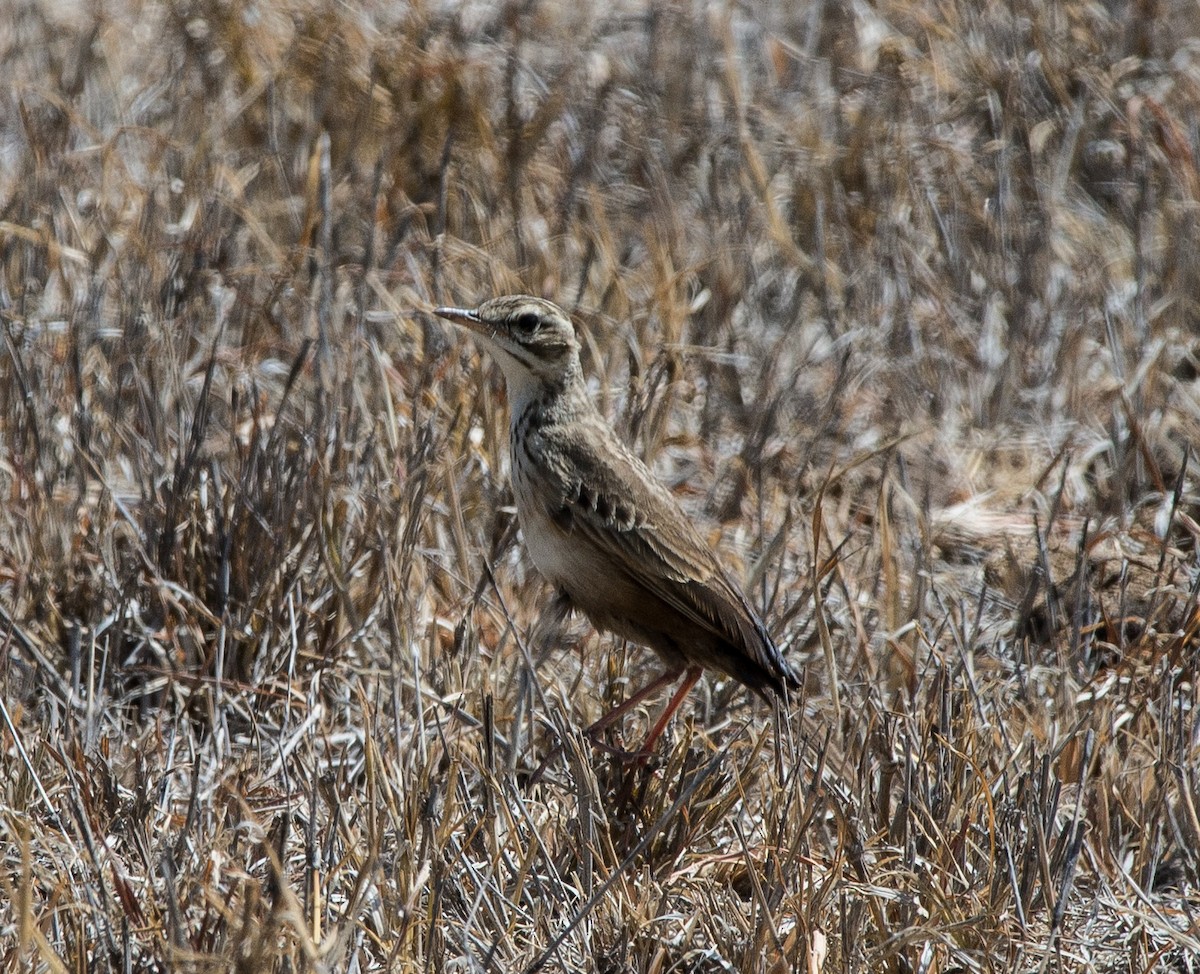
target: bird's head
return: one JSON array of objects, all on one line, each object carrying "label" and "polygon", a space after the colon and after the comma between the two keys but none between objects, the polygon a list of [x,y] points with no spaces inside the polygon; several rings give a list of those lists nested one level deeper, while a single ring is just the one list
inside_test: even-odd
[{"label": "bird's head", "polygon": [[551,302],[527,295],[515,295],[492,298],[472,310],[449,307],[435,308],[434,314],[469,330],[480,345],[490,353],[504,372],[511,405],[515,409],[522,403],[552,390],[564,387],[580,379],[579,345],[574,326],[566,312]]}]

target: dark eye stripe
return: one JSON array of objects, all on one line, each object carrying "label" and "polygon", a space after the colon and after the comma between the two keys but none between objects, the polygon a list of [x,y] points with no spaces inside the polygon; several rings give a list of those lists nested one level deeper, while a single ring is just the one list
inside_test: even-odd
[{"label": "dark eye stripe", "polygon": [[506,348],[505,352],[518,361],[532,372],[534,370],[537,360],[536,356],[530,355],[514,348]]}]

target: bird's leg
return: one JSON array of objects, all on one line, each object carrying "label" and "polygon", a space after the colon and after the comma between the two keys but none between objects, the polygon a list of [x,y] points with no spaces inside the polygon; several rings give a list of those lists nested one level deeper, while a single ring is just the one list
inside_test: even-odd
[{"label": "bird's leg", "polygon": [[[699,666],[692,666],[685,671],[683,680],[662,712],[646,739],[638,755],[643,761],[650,753],[653,746],[665,728],[670,718],[679,707],[701,676],[704,670]],[[679,674],[666,674],[672,679]],[[655,690],[663,681],[656,681]]]},{"label": "bird's leg", "polygon": [[680,671],[667,671],[607,713],[587,728],[584,732],[585,736],[591,737],[612,724],[631,709],[664,687],[675,681],[680,675]]},{"label": "bird's leg", "polygon": [[[584,731],[584,735],[592,739],[599,747],[599,742],[595,740],[595,735],[612,724],[631,709],[656,692],[676,680],[680,675],[680,671],[672,670],[664,673],[597,720]],[[563,749],[561,742],[553,748],[543,760],[530,779],[531,785],[540,781],[549,763]],[[630,754],[609,749],[628,758],[642,759],[645,748],[640,752]],[[701,673],[698,668],[696,674],[687,685],[689,689]],[[673,700],[671,710],[678,706],[678,702]],[[657,729],[656,736],[661,733],[661,727]],[[692,671],[688,670],[689,677]]]}]

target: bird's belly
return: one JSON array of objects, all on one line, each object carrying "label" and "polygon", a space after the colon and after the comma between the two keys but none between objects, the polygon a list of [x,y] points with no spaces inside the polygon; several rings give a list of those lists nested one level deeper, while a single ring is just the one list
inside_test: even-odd
[{"label": "bird's belly", "polygon": [[538,501],[524,492],[529,482],[513,479],[525,546],[539,573],[554,587],[565,592],[573,606],[584,614],[596,627],[653,649],[671,670],[682,669],[688,661],[677,649],[678,642],[701,645],[707,637],[631,579],[630,575],[602,551],[558,524]]},{"label": "bird's belly", "polygon": [[580,544],[545,514],[530,505],[520,509],[520,515],[525,545],[539,573],[554,586],[565,589],[571,594],[600,583],[605,573],[597,559],[587,557]]},{"label": "bird's belly", "polygon": [[565,591],[576,606],[589,614],[601,610],[624,593],[617,591],[628,584],[604,555],[552,518],[546,507],[546,501],[531,484],[523,467],[519,467],[513,482],[525,546],[538,572],[552,585]]},{"label": "bird's belly", "polygon": [[540,574],[554,586],[570,590],[574,588],[576,578],[590,571],[584,560],[579,557],[578,544],[550,517],[547,507],[555,493],[555,484],[545,481],[546,475],[543,470],[541,483],[528,452],[514,439],[511,450],[512,462],[512,484],[526,549]]},{"label": "bird's belly", "polygon": [[565,489],[553,480],[535,481],[528,453],[515,447],[512,482],[526,549],[539,573],[553,586],[565,592],[574,607],[583,612],[597,627],[643,642],[649,642],[632,634],[630,617],[646,600],[647,595],[614,560],[580,533],[571,531],[569,515],[563,522],[549,513]]}]

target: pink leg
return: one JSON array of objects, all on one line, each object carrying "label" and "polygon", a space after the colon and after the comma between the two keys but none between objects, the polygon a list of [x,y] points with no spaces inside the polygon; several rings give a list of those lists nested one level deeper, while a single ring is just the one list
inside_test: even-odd
[{"label": "pink leg", "polygon": [[[696,666],[683,671],[684,678],[653,727],[640,750],[631,756],[642,763],[649,755],[652,747],[662,733],[673,713],[677,710],[703,673],[702,667]],[[590,737],[612,724],[631,709],[679,677],[680,671],[667,671],[596,721],[585,730],[585,735]],[[560,744],[550,752],[529,780],[531,784],[539,782],[550,761],[562,749]]]},{"label": "pink leg", "polygon": [[660,676],[604,715],[585,730],[585,735],[590,736],[612,724],[631,709],[665,686],[675,681],[680,675],[679,671],[668,671]]},{"label": "pink leg", "polygon": [[[668,671],[657,678],[589,726],[583,733],[589,738],[610,725],[631,709],[679,677],[680,671]],[[561,744],[551,750],[530,779],[530,783],[534,784],[540,781],[551,759],[561,751]],[[696,677],[692,677],[689,687],[694,683]],[[677,707],[678,703],[673,700],[673,706]],[[661,726],[656,733],[661,734]],[[659,722],[665,724],[665,719]],[[692,671],[688,670],[689,677]]]},{"label": "pink leg", "polygon": [[[649,754],[653,746],[665,728],[671,716],[677,710],[703,673],[703,669],[697,665],[685,671],[684,678],[648,735],[639,754],[644,757]],[[676,674],[668,674],[673,678]]]}]

